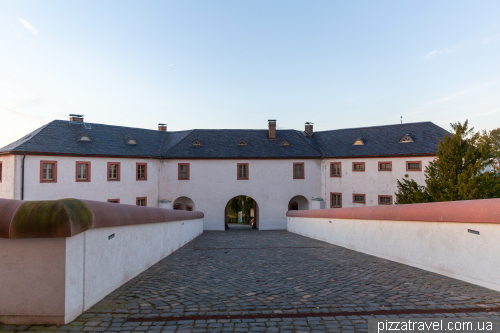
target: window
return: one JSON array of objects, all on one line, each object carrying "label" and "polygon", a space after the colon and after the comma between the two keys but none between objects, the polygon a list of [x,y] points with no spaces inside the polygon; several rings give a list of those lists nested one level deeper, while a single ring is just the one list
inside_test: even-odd
[{"label": "window", "polygon": [[248,180],[249,178],[249,164],[247,163],[238,163],[237,166],[237,179],[240,180]]},{"label": "window", "polygon": [[331,199],[330,201],[332,209],[333,208],[341,208],[342,206],[342,194],[340,193],[330,193]]},{"label": "window", "polygon": [[364,140],[361,138],[356,139],[353,143],[353,145],[364,145]]},{"label": "window", "polygon": [[285,139],[283,139],[280,144],[280,146],[288,146],[291,144]]},{"label": "window", "polygon": [[181,209],[181,205],[179,204],[174,204],[173,207],[174,210],[180,210]]},{"label": "window", "polygon": [[137,145],[137,141],[134,139],[129,139],[127,142],[128,145]]},{"label": "window", "polygon": [[200,146],[202,145],[200,140],[198,139],[197,139],[193,141],[192,144],[194,146]]},{"label": "window", "polygon": [[246,141],[242,139],[241,139],[237,141],[237,145],[240,146],[246,146]]},{"label": "window", "polygon": [[293,179],[303,179],[305,178],[304,171],[304,163],[293,163]]},{"label": "window", "polygon": [[193,211],[193,206],[187,205],[186,206],[186,211]]},{"label": "window", "polygon": [[181,180],[189,180],[190,178],[190,170],[189,163],[179,163],[178,166],[178,179]]},{"label": "window", "polygon": [[120,199],[108,199],[107,202],[112,203],[120,203]]},{"label": "window", "polygon": [[108,162],[108,181],[119,181],[120,179],[120,162]]},{"label": "window", "polygon": [[90,177],[91,166],[90,168],[91,163],[89,162],[76,162],[76,181],[79,182],[90,182],[91,178]]},{"label": "window", "polygon": [[353,171],[361,171],[361,172],[365,171],[365,162],[353,162]]},{"label": "window", "polygon": [[333,162],[331,163],[330,164],[330,177],[341,177],[341,162]]},{"label": "window", "polygon": [[139,206],[147,206],[147,198],[145,197],[139,197],[137,198],[136,199],[136,205]]},{"label": "window", "polygon": [[136,163],[136,180],[147,180],[147,163]]},{"label": "window", "polygon": [[421,171],[421,161],[407,161],[406,164],[406,171]]},{"label": "window", "polygon": [[381,205],[392,205],[392,195],[379,195],[378,198],[378,204]]},{"label": "window", "polygon": [[86,134],[82,134],[84,135],[80,135],[78,138],[78,141],[87,142],[91,142],[92,140],[90,136]]},{"label": "window", "polygon": [[405,143],[414,142],[412,137],[408,134],[404,135],[404,136],[400,138],[399,143]]},{"label": "window", "polygon": [[364,204],[365,202],[365,194],[353,194],[353,203],[360,203]]},{"label": "window", "polygon": [[391,171],[392,169],[392,162],[378,162],[378,170],[381,171]]},{"label": "window", "polygon": [[2,181],[2,163],[0,160],[0,184]]},{"label": "window", "polygon": [[57,182],[57,162],[55,161],[40,161],[40,182]]}]

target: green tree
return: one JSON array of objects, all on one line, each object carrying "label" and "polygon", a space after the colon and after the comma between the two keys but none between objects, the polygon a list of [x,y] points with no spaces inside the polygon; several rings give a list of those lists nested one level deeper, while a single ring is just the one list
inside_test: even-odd
[{"label": "green tree", "polygon": [[445,136],[438,146],[437,158],[429,163],[425,170],[426,186],[420,186],[406,175],[402,180],[397,182],[398,188],[396,199],[398,204],[439,201],[449,201],[479,199],[496,197],[500,197],[500,175],[497,170],[491,168],[495,162],[492,148],[493,146],[491,136],[483,136],[479,133],[474,133],[473,128],[469,129],[467,119],[464,124],[458,123],[451,124],[453,131],[451,135]]}]

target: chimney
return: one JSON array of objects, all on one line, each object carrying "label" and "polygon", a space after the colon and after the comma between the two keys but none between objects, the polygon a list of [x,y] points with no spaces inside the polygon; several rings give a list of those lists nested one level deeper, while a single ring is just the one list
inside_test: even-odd
[{"label": "chimney", "polygon": [[269,135],[269,139],[274,140],[276,139],[276,120],[274,119],[269,119],[268,121],[268,125],[269,129],[268,131]]},{"label": "chimney", "polygon": [[313,123],[309,122],[306,122],[305,125],[305,131],[306,135],[311,136],[313,135]]},{"label": "chimney", "polygon": [[161,131],[165,131],[166,133],[167,129],[167,124],[159,123],[158,126],[158,130]]},{"label": "chimney", "polygon": [[84,115],[75,114],[71,114],[69,115],[70,117],[70,121],[76,121],[83,122],[84,120]]}]

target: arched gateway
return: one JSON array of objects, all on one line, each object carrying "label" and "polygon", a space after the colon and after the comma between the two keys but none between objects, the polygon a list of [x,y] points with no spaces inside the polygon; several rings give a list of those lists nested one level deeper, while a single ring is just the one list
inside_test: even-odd
[{"label": "arched gateway", "polygon": [[232,225],[232,227],[240,226],[238,227],[248,226],[248,228],[259,229],[259,210],[257,202],[252,198],[248,196],[244,195],[240,195],[232,198],[228,201],[225,207],[224,215],[225,221],[225,229],[230,229]]}]

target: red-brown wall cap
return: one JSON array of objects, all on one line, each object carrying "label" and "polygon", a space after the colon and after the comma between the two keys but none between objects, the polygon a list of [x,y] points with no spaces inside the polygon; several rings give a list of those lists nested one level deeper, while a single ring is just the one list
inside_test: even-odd
[{"label": "red-brown wall cap", "polygon": [[376,220],[409,221],[434,222],[484,223],[500,223],[500,198],[489,199],[443,202],[414,204],[360,207],[340,208],[312,210],[292,211],[287,212],[288,217],[320,218],[343,219]]},{"label": "red-brown wall cap", "polygon": [[0,199],[0,238],[39,238],[70,237],[90,229],[116,226],[135,225],[163,222],[169,222],[204,218],[203,212],[180,211],[151,207],[145,207],[87,200],[68,199],[39,201],[27,201]]}]

